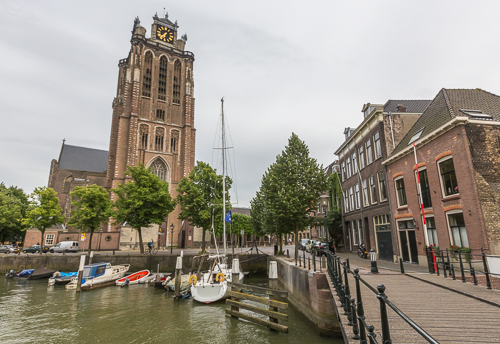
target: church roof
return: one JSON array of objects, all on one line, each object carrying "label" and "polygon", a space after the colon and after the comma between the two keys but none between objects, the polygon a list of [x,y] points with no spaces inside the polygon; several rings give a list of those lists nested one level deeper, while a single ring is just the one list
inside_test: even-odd
[{"label": "church roof", "polygon": [[59,160],[59,169],[65,169],[101,173],[107,171],[108,155],[108,151],[70,145],[64,144],[62,150]]}]

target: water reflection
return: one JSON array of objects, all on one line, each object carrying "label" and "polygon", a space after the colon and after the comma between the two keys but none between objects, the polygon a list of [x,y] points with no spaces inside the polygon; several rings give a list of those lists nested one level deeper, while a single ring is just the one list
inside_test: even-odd
[{"label": "water reflection", "polygon": [[56,343],[160,343],[167,341],[174,343],[281,343],[341,343],[343,342],[320,337],[314,328],[307,322],[292,308],[288,310],[290,334],[282,334],[248,322],[231,318],[225,315],[225,302],[207,305],[201,304],[189,299],[175,301],[170,293],[143,285],[134,285],[122,288],[118,287],[108,287],[80,293],[68,290],[61,286],[47,287],[47,280],[31,281],[16,279],[5,279],[1,277],[0,282],[0,338],[1,344],[43,342]]}]

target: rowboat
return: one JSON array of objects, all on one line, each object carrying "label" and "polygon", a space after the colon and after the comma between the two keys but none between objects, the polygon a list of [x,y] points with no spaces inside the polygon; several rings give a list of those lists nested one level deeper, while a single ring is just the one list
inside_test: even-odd
[{"label": "rowboat", "polygon": [[[116,285],[121,286],[122,286],[127,283],[128,284],[134,284],[143,283],[143,280],[147,279],[147,278],[150,274],[150,270],[142,270],[129,275],[124,277],[117,280],[116,281]],[[128,282],[125,281],[128,279]]]}]

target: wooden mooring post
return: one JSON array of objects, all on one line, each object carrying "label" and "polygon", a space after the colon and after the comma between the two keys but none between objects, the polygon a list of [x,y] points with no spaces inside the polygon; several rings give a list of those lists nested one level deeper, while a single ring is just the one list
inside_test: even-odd
[{"label": "wooden mooring post", "polygon": [[[228,282],[228,286],[232,287],[232,291],[227,291],[227,295],[232,298],[226,300],[226,304],[232,306],[226,310],[226,314],[233,316],[231,317],[241,318],[254,323],[262,325],[274,330],[284,333],[288,333],[288,327],[278,323],[278,320],[287,321],[289,315],[279,312],[279,309],[285,310],[288,309],[288,303],[277,301],[277,297],[288,298],[288,292],[284,291],[232,282]],[[265,320],[239,311],[241,308],[249,311],[268,316],[271,320]],[[250,304],[241,302],[245,300],[256,302],[267,306],[271,309],[267,309]],[[245,290],[260,294],[267,295],[269,298],[262,297],[243,293]]]}]

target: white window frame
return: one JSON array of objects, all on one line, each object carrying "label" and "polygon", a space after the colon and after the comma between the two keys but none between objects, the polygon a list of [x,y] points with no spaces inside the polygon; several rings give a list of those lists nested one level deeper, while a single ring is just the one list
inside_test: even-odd
[{"label": "white window frame", "polygon": [[360,202],[361,204],[360,195],[360,187],[359,183],[356,183],[354,187],[355,193],[355,199],[356,209],[360,209]]},{"label": "white window frame", "polygon": [[358,219],[358,224],[359,242],[361,243],[365,243],[364,236],[363,220],[362,219]]},{"label": "white window frame", "polygon": [[351,166],[351,161],[350,157],[347,157],[346,161],[347,173],[347,179],[351,177],[352,173]]},{"label": "white window frame", "polygon": [[371,164],[374,160],[373,157],[372,142],[370,137],[366,142],[365,144],[367,159],[367,166]]},{"label": "white window frame", "polygon": [[346,180],[346,170],[345,161],[343,161],[341,165],[341,167],[342,175],[341,173],[342,178],[342,182]]},{"label": "white window frame", "polygon": [[359,162],[359,167],[361,171],[366,165],[365,162],[365,148],[363,144],[358,148]]},{"label": "white window frame", "polygon": [[365,180],[362,180],[363,203],[364,206],[366,207],[370,205],[368,183],[367,179],[363,179]]},{"label": "white window frame", "polygon": [[350,187],[349,190],[349,197],[350,209],[352,210],[356,209],[354,207],[354,200],[353,187]]},{"label": "white window frame", "polygon": [[379,194],[379,198],[380,202],[384,202],[388,200],[387,189],[387,185],[385,185],[385,190],[386,196],[385,200],[382,196],[382,190],[380,177],[380,173],[381,171],[384,175],[384,179],[383,180],[384,184],[386,184],[385,175],[385,171],[381,170],[379,170],[378,172],[377,170],[377,175]]},{"label": "white window frame", "polygon": [[353,241],[353,245],[359,245],[359,230],[357,227],[357,220],[353,220],[351,221],[352,235]]},{"label": "white window frame", "polygon": [[[378,131],[374,133],[373,138],[374,147],[375,159],[376,160],[381,157],[382,157],[381,141],[380,136],[380,132]],[[375,139],[375,137],[378,133],[378,140]]]},{"label": "white window frame", "polygon": [[[426,215],[426,217],[425,217],[427,225],[426,226],[427,232],[427,236],[429,244],[430,245],[436,244],[436,246],[439,246],[439,241],[437,233],[437,226],[430,230],[432,230],[434,231],[435,237],[430,235],[429,230],[428,223],[431,218],[433,219],[435,226],[435,220],[434,215]],[[431,236],[432,238],[432,243],[431,240]],[[423,216],[422,219],[423,221]]]},{"label": "white window frame", "polygon": [[[408,205],[407,197],[406,194],[406,190],[403,176],[401,176],[394,179],[394,181],[395,190],[397,201],[398,207],[404,207]],[[406,203],[404,204],[403,205],[400,198],[399,191],[397,186],[397,182],[401,180],[403,180],[403,188],[405,195],[405,199]]]},{"label": "white window frame", "polygon": [[43,245],[52,245],[54,244],[55,234],[47,234],[45,237],[45,244]]},{"label": "white window frame", "polygon": [[357,174],[358,170],[357,157],[357,153],[355,152],[357,151],[353,152],[351,156],[352,160],[353,174],[353,175]]},{"label": "white window frame", "polygon": [[[374,196],[376,196],[377,192],[376,193],[377,185],[375,182],[375,175],[371,175],[368,179],[369,179],[370,192],[370,196],[371,204],[376,204],[377,202],[378,201],[374,200]],[[374,188],[375,192],[374,194],[373,190]],[[372,181],[373,179],[373,184],[371,183]]]},{"label": "white window frame", "polygon": [[450,222],[450,215],[462,214],[463,219],[464,217],[464,223],[465,221],[465,217],[462,210],[457,210],[453,211],[450,211],[445,213],[447,222],[448,229],[450,241],[454,245],[456,245],[462,247],[462,246],[466,247],[470,247],[469,239],[468,238],[467,228],[468,227],[464,226],[467,243],[468,246],[466,246],[461,243],[462,245],[458,245],[455,241],[453,235]]},{"label": "white window frame", "polygon": [[[454,167],[455,179],[457,179],[457,184],[458,192],[447,195],[446,196],[444,181],[443,183],[443,178],[441,172],[441,164],[451,159],[454,160],[452,155],[449,155],[437,161],[437,170],[439,177],[441,187],[442,195],[443,198],[448,197],[459,195],[459,186],[456,172],[456,168]],[[455,165],[453,160],[453,165],[454,166]]]},{"label": "white window frame", "polygon": [[348,191],[346,190],[343,191],[344,195],[344,211],[345,213],[349,212],[349,206]]}]

